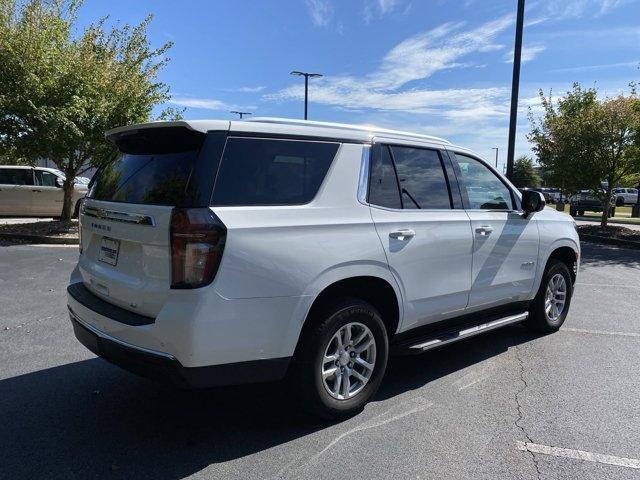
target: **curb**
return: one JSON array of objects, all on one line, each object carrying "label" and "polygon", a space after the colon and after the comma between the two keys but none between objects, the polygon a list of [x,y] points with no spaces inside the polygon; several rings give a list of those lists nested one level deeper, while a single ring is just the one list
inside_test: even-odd
[{"label": "curb", "polygon": [[640,249],[640,242],[636,241],[613,238],[594,235],[584,234],[579,235],[580,240],[591,243],[595,243],[613,245],[627,248]]},{"label": "curb", "polygon": [[0,239],[24,240],[29,241],[32,243],[45,244],[53,244],[74,245],[78,245],[79,241],[78,237],[57,237],[34,235],[25,234],[9,233],[0,233]]}]

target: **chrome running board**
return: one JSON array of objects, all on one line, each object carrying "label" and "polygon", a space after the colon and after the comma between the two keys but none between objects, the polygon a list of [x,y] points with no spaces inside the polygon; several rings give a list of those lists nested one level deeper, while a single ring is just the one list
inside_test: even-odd
[{"label": "chrome running board", "polygon": [[417,353],[429,350],[455,342],[461,340],[486,332],[511,324],[520,322],[528,318],[528,312],[525,312],[493,320],[489,322],[477,325],[458,331],[443,332],[426,341],[422,341],[409,347],[412,351]]}]

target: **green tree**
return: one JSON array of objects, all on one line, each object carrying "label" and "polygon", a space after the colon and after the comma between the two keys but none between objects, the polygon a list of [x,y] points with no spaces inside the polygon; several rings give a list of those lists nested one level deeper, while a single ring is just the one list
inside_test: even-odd
[{"label": "green tree", "polygon": [[524,155],[517,158],[514,163],[513,174],[513,178],[512,180],[515,186],[519,188],[526,187],[537,187],[540,185],[541,181],[540,177],[534,167],[533,159]]},{"label": "green tree", "polygon": [[[167,43],[156,49],[151,48],[146,33],[152,16],[135,26],[106,28],[106,17],[75,34],[75,25],[81,0],[0,0],[0,119],[0,156],[9,152],[29,163],[45,158],[54,162],[65,175],[62,220],[70,219],[72,211],[71,201],[75,177],[91,166],[98,166],[113,157],[111,145],[104,138],[105,131],[117,126],[148,121],[154,107],[170,99],[168,86],[156,79],[158,72],[168,61],[165,54],[172,44]],[[177,113],[169,109],[160,113],[160,119]]]},{"label": "green tree", "polygon": [[[543,109],[543,116],[538,121],[530,114],[532,129],[528,137],[541,165],[548,171],[554,182],[566,191],[574,192],[588,187],[607,207],[611,199],[612,189],[640,173],[640,158],[638,145],[640,141],[640,112],[638,96],[634,85],[630,94],[598,101],[596,88],[584,90],[576,83],[571,91],[556,101],[540,92]],[[607,227],[608,208],[604,207],[600,226]]]}]

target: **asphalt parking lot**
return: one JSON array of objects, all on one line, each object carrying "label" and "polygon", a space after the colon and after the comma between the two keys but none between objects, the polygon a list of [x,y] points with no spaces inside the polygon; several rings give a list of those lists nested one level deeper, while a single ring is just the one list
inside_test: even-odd
[{"label": "asphalt parking lot", "polygon": [[155,479],[209,478],[275,479],[288,478],[500,479],[623,479],[640,478],[640,251],[584,244],[582,266],[569,317],[560,333],[536,337],[520,326],[509,327],[416,357],[393,358],[379,394],[360,416],[335,424],[317,422],[293,409],[281,384],[218,389],[209,391],[177,391],[137,378],[95,357],[75,340],[66,312],[65,293],[67,279],[77,257],[77,247],[29,246],[0,247],[0,479],[64,478]]}]

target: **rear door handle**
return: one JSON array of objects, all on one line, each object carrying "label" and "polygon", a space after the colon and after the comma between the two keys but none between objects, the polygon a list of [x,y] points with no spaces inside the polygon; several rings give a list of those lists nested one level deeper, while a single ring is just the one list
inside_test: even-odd
[{"label": "rear door handle", "polygon": [[401,240],[401,241],[408,240],[413,237],[415,236],[415,232],[413,230],[409,229],[399,229],[401,230],[394,231],[389,233],[389,237],[394,239]]},{"label": "rear door handle", "polygon": [[481,236],[487,236],[491,234],[493,230],[494,229],[490,226],[483,226],[476,228],[475,233]]}]

